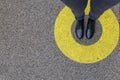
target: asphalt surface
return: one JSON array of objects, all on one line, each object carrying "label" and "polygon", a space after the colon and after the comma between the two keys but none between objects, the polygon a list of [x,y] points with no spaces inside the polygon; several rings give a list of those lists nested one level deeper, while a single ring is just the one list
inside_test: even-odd
[{"label": "asphalt surface", "polygon": [[[0,80],[120,80],[120,40],[117,46],[113,52],[109,57],[104,60],[94,64],[83,64],[77,63],[69,59],[63,55],[57,46],[55,42],[54,35],[54,26],[55,20],[57,16],[60,11],[65,5],[59,0],[0,0]],[[120,9],[117,5],[113,8],[116,15],[120,20],[120,14],[118,10]]]}]

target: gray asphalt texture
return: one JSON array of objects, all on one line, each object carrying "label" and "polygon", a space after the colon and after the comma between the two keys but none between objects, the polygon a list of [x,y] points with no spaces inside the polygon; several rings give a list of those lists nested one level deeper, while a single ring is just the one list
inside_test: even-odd
[{"label": "gray asphalt texture", "polygon": [[[117,46],[113,52],[109,57],[104,60],[94,64],[83,64],[75,62],[69,59],[63,55],[57,46],[55,42],[54,35],[54,23],[57,16],[60,11],[65,5],[59,0],[0,0],[0,80],[120,80],[120,40]],[[117,17],[120,19],[120,14],[118,10],[119,10],[119,5],[114,7],[114,11]]]}]

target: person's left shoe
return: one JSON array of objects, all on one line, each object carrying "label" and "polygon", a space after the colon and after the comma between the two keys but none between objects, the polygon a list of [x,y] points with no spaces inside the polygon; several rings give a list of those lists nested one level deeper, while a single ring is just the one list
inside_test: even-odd
[{"label": "person's left shoe", "polygon": [[80,20],[77,20],[76,25],[75,32],[76,36],[78,39],[82,39],[84,35],[84,19]]},{"label": "person's left shoe", "polygon": [[95,20],[93,20],[89,18],[88,20],[86,32],[86,37],[87,39],[91,39],[93,37],[95,30]]}]

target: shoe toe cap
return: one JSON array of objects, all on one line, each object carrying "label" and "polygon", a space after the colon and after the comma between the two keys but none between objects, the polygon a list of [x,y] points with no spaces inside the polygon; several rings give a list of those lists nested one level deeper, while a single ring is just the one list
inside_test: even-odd
[{"label": "shoe toe cap", "polygon": [[83,37],[83,33],[82,29],[78,29],[76,32],[76,34],[79,39]]},{"label": "shoe toe cap", "polygon": [[89,28],[87,31],[86,37],[89,39],[93,38],[92,37],[92,32]]}]

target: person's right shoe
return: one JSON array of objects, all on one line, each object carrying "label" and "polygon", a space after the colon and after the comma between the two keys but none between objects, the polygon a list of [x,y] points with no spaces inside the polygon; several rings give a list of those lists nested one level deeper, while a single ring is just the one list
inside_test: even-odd
[{"label": "person's right shoe", "polygon": [[84,34],[84,19],[80,20],[75,20],[77,21],[76,24],[75,32],[76,36],[78,39],[82,39]]},{"label": "person's right shoe", "polygon": [[91,39],[93,37],[95,30],[95,20],[93,20],[89,18],[88,20],[86,32],[86,37],[87,39]]}]

